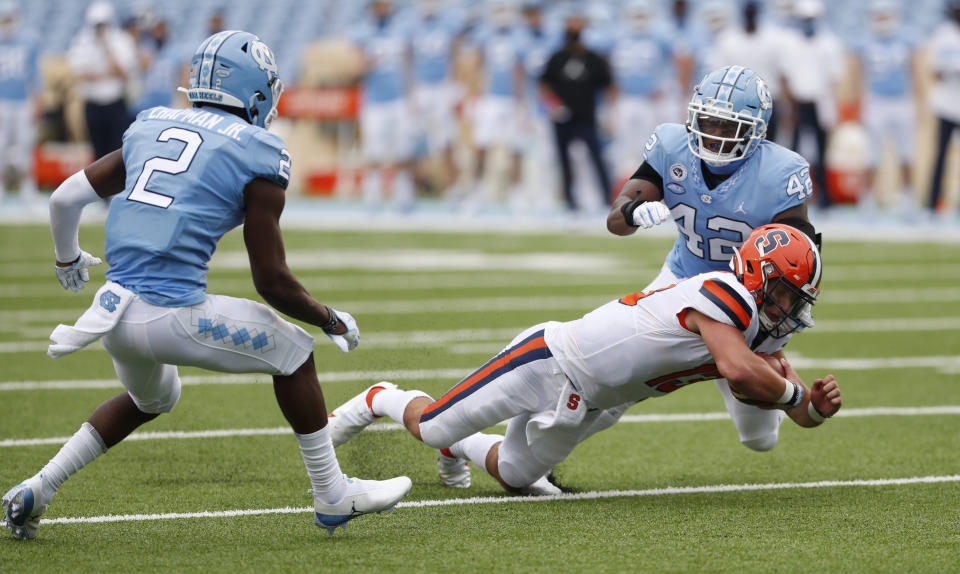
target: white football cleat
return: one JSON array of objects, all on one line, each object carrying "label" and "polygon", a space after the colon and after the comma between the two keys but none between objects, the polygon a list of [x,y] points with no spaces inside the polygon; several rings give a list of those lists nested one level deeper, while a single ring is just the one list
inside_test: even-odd
[{"label": "white football cleat", "polygon": [[395,384],[385,381],[373,385],[334,410],[328,416],[329,433],[334,447],[338,446],[348,441],[374,421],[379,416],[374,414],[371,407],[371,402],[375,389],[384,390],[398,388]]},{"label": "white football cleat", "polygon": [[523,495],[542,496],[562,494],[562,490],[553,484],[548,480],[547,476],[543,476],[530,485],[526,487],[519,489],[518,493]]},{"label": "white football cleat", "polygon": [[468,461],[462,458],[449,456],[443,451],[450,451],[446,449],[438,449],[438,459],[437,463],[438,467],[439,475],[444,486],[455,488],[469,488],[471,484],[471,471],[468,465]]},{"label": "white football cleat", "polygon": [[347,490],[342,500],[334,505],[321,502],[318,498],[314,497],[315,525],[327,529],[331,536],[337,527],[346,528],[346,522],[364,514],[386,512],[390,512],[397,503],[408,494],[412,486],[412,482],[406,475],[382,481],[366,480],[345,477],[347,485]]},{"label": "white football cleat", "polygon": [[11,489],[4,495],[0,504],[4,512],[0,525],[9,528],[15,538],[23,540],[35,538],[39,527],[40,517],[46,509],[49,500],[43,500],[42,487],[42,474],[38,474]]}]

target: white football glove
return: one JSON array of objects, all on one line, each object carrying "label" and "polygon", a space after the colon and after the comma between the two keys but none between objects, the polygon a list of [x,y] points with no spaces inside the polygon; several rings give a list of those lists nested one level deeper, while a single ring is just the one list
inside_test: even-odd
[{"label": "white football glove", "polygon": [[662,223],[671,217],[671,213],[668,207],[663,203],[659,201],[648,201],[635,208],[632,214],[633,221],[638,228],[648,229]]},{"label": "white football glove", "polygon": [[77,260],[67,267],[61,267],[55,264],[56,273],[59,280],[64,289],[69,289],[76,293],[85,287],[85,285],[90,279],[88,267],[94,266],[102,264],[102,260],[86,252],[82,251]]},{"label": "white football glove", "polygon": [[327,334],[342,352],[346,353],[352,350],[358,346],[360,339],[360,335],[356,320],[348,313],[329,308],[331,312],[335,313],[339,320],[343,323],[347,330],[344,334]]}]

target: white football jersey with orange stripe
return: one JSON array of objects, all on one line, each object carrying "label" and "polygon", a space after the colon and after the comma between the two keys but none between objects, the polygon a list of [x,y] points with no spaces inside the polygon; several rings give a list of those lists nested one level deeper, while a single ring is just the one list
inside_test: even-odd
[{"label": "white football jersey with orange stripe", "polygon": [[544,336],[548,347],[566,374],[591,408],[605,408],[663,395],[691,383],[719,378],[713,359],[700,335],[684,328],[684,317],[687,309],[694,309],[713,319],[739,328],[749,346],[757,334],[759,326],[756,304],[747,289],[729,272],[712,272],[694,276],[670,287],[627,296],[610,302],[574,321],[548,324]]}]

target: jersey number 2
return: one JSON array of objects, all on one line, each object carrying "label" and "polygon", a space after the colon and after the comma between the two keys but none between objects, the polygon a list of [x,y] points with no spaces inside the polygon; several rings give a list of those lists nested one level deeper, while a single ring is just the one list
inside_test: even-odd
[{"label": "jersey number 2", "polygon": [[158,172],[174,175],[185,172],[190,166],[203,140],[199,133],[181,128],[168,128],[159,134],[157,141],[164,142],[175,140],[186,144],[180,154],[175,160],[161,157],[155,157],[146,161],[142,172],[127,199],[138,202],[167,209],[175,198],[171,196],[148,190],[146,186],[152,174]]}]

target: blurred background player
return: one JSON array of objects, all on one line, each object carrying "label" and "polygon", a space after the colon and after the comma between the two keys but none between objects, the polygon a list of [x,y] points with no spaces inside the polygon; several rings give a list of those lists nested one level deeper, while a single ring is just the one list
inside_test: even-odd
[{"label": "blurred background player", "polygon": [[560,31],[546,21],[544,10],[546,3],[541,0],[525,0],[522,7],[523,29],[526,35],[526,43],[523,59],[526,82],[524,89],[524,146],[523,186],[525,193],[518,202],[524,208],[531,208],[535,211],[541,211],[554,205],[557,199],[556,192],[559,188],[556,170],[557,160],[552,123],[540,94],[539,83],[549,58],[563,42]]},{"label": "blurred background player", "polygon": [[[417,0],[415,22],[411,36],[414,95],[418,136],[426,144],[426,158],[440,161],[442,169],[440,188],[446,190],[461,178],[454,151],[459,137],[459,122],[457,116],[457,107],[463,95],[455,75],[455,66],[460,50],[464,25],[461,15],[448,9],[446,0]],[[455,195],[458,191],[454,191],[448,195]]]},{"label": "blurred background player", "polygon": [[145,56],[145,64],[142,74],[142,86],[141,97],[130,105],[134,116],[142,110],[158,106],[170,106],[174,103],[175,89],[186,61],[181,55],[182,46],[171,40],[169,26],[166,20],[148,12],[141,17],[140,37],[137,39],[141,47],[140,52]]},{"label": "blurred background player", "polygon": [[312,297],[287,267],[279,224],[290,174],[290,157],[281,138],[269,133],[283,88],[272,51],[252,33],[225,30],[202,42],[192,58],[188,97],[194,109],[152,108],[141,113],[125,135],[124,146],[67,179],[51,196],[50,224],[55,246],[56,274],[63,287],[78,292],[90,280],[89,267],[103,263],[79,247],[78,233],[83,206],[114,195],[106,225],[105,257],[111,266],[91,305],[73,326],[59,325],[50,336],[49,356],[56,358],[79,350],[101,338],[126,391],[102,403],[39,473],[8,491],[2,500],[3,523],[19,539],[35,538],[43,512],[64,482],[140,426],[177,406],[182,392],[177,366],[192,366],[223,372],[257,372],[272,375],[277,403],[296,436],[313,490],[315,523],[331,532],[359,515],[387,510],[410,491],[411,481],[403,476],[385,481],[363,481],[342,475],[327,429],[328,418],[313,358],[313,337],[260,302],[206,293],[208,264],[221,236],[241,224],[255,288],[274,309],[322,329],[344,353],[359,344],[357,324],[348,313],[337,312]]},{"label": "blurred background player", "polygon": [[127,33],[116,26],[114,9],[111,3],[98,1],[91,4],[86,11],[85,25],[74,39],[69,50],[69,61],[76,83],[76,88],[84,104],[84,114],[89,138],[92,145],[95,158],[100,158],[121,147],[123,134],[131,122],[125,101],[127,81],[137,68],[135,41]]},{"label": "blurred background player", "polygon": [[605,92],[612,96],[613,80],[609,64],[604,57],[586,47],[581,37],[587,22],[582,15],[575,13],[566,18],[564,46],[549,59],[541,79],[541,87],[553,122],[558,155],[561,165],[564,197],[569,211],[574,212],[578,209],[578,202],[574,193],[570,146],[577,139],[586,145],[593,168],[600,186],[601,205],[609,205],[612,186],[600,145],[599,128],[597,117],[597,97]]},{"label": "blurred background player", "polygon": [[33,38],[21,28],[18,5],[5,1],[0,7],[0,204],[2,204],[7,192],[7,182],[13,180],[20,196],[21,204],[29,208],[34,204],[37,189],[34,170],[34,148],[36,133],[36,121],[39,115],[39,83],[37,46]]},{"label": "blurred background player", "polygon": [[363,159],[366,165],[363,180],[363,200],[368,210],[379,210],[382,205],[387,178],[392,176],[392,201],[397,211],[406,212],[414,208],[415,190],[412,170],[414,150],[414,105],[410,95],[412,87],[409,26],[397,15],[393,0],[372,0],[369,17],[353,34],[353,40],[363,53],[364,69],[362,84],[363,97],[360,113],[360,128]]},{"label": "blurred background player", "polygon": [[869,218],[876,208],[877,177],[887,142],[895,146],[900,171],[899,188],[901,198],[897,207],[902,214],[909,217],[915,210],[911,168],[915,143],[914,135],[916,123],[914,111],[916,88],[915,44],[901,24],[900,4],[895,0],[874,0],[869,7],[869,27],[866,39],[854,48],[861,73],[854,78],[861,98],[861,118],[868,131],[870,144],[870,170],[866,188],[858,201],[859,213]]},{"label": "blurred background player", "polygon": [[664,113],[664,96],[670,77],[670,66],[673,56],[671,42],[657,30],[655,6],[652,0],[630,0],[625,7],[621,31],[611,49],[610,62],[616,87],[614,131],[616,150],[615,174],[618,179],[628,177],[642,158],[645,134],[651,133],[658,124],[669,120]]},{"label": "blurred background player", "polygon": [[931,181],[931,189],[928,202],[931,213],[939,213],[942,217],[947,215],[942,204],[942,189],[948,148],[953,136],[960,124],[960,106],[956,100],[960,91],[960,0],[949,0],[947,7],[948,20],[940,24],[927,46],[933,78],[933,83],[929,96],[929,105],[937,120],[937,138],[934,168]]},{"label": "blurred background player", "polygon": [[[838,39],[826,26],[823,20],[824,6],[820,0],[797,0],[793,8],[798,29],[785,31],[781,65],[786,87],[785,103],[793,107],[794,126],[791,148],[800,153],[811,162],[818,206],[825,211],[830,207],[832,202],[826,176],[826,156],[827,134],[837,122],[837,102],[839,87],[846,74],[846,53]],[[814,146],[814,151],[807,152],[807,142]]]},{"label": "blurred background player", "polygon": [[755,71],[764,79],[774,101],[781,103],[773,107],[767,129],[766,139],[778,143],[778,124],[782,102],[780,97],[783,83],[781,72],[782,44],[782,30],[771,23],[762,21],[761,16],[762,4],[756,0],[750,0],[743,5],[741,26],[733,25],[728,27],[717,36],[714,57],[715,67],[734,65],[741,65]]},{"label": "blurred background player", "polygon": [[[623,237],[673,218],[679,235],[658,276],[643,290],[647,292],[662,288],[701,272],[727,270],[733,252],[756,227],[771,223],[786,223],[814,238],[814,229],[808,220],[806,202],[813,195],[808,163],[798,154],[764,139],[773,104],[764,80],[751,70],[738,66],[727,66],[714,71],[701,80],[690,99],[686,125],[669,123],[659,125],[647,141],[644,161],[621,190],[607,217],[608,231]],[[725,380],[715,381],[740,436],[742,444],[756,451],[767,451],[776,446],[782,414],[741,403],[733,397]],[[753,350],[780,356],[790,336],[758,338],[750,343]],[[630,405],[621,405],[600,418],[590,432],[597,432],[615,423]]]},{"label": "blurred background player", "polygon": [[491,0],[485,4],[485,18],[479,24],[470,38],[471,47],[477,55],[479,65],[482,69],[481,90],[473,111],[473,143],[476,148],[474,175],[474,188],[462,207],[470,212],[491,203],[499,186],[490,161],[491,151],[500,150],[507,152],[507,204],[523,198],[522,181],[522,155],[525,138],[523,133],[526,78],[523,63],[527,40],[519,21],[519,6],[512,0]]}]

